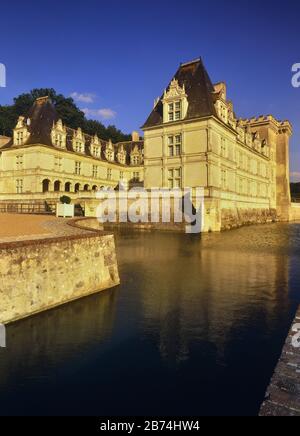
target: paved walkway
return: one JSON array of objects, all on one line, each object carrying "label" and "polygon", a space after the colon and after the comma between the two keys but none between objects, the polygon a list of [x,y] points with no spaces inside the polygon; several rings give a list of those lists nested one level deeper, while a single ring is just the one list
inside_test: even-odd
[{"label": "paved walkway", "polygon": [[261,416],[300,416],[300,347],[296,347],[297,343],[300,343],[300,338],[296,339],[296,329],[300,330],[300,306],[299,308],[284,347],[283,352],[279,361],[267,393],[267,399],[263,404],[260,413]]},{"label": "paved walkway", "polygon": [[76,235],[86,233],[86,231],[72,227],[66,223],[70,220],[53,217],[55,216],[36,215],[26,215],[14,214],[0,213],[0,243],[19,241],[32,240],[44,238],[52,238],[56,236],[61,236]]}]

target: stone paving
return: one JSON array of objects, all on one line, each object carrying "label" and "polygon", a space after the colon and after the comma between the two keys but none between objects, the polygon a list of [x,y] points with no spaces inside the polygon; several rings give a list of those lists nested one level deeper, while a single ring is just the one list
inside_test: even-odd
[{"label": "stone paving", "polygon": [[300,416],[300,334],[297,338],[297,329],[300,333],[300,306],[299,308],[285,344],[281,357],[279,361],[267,392],[266,399],[261,408],[260,416]]}]

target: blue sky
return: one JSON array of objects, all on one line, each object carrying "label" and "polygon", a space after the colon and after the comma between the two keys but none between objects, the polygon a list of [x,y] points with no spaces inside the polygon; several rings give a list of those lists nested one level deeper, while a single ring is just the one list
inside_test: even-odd
[{"label": "blue sky", "polygon": [[291,145],[291,167],[295,177],[300,180],[300,89],[291,87],[291,68],[294,63],[300,63],[300,3],[296,0],[275,1],[233,0],[206,2],[191,0],[179,1],[160,0],[123,0],[47,1],[13,1],[3,0],[0,6],[0,63],[5,63],[7,70],[7,88],[0,88],[0,104],[9,104],[14,96],[36,87],[52,87],[67,96],[75,93],[79,107],[88,110],[91,117],[101,119],[105,124],[113,123],[124,131],[129,132],[141,126],[152,107],[154,98],[161,94],[180,63],[201,56],[213,81],[226,81],[228,88],[228,95],[233,101],[237,116],[246,117],[271,113],[280,119],[289,119],[295,128]]}]

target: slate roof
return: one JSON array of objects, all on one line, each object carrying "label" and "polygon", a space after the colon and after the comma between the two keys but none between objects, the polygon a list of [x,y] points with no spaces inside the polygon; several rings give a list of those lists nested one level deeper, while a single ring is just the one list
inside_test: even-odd
[{"label": "slate roof", "polygon": [[[51,100],[45,97],[36,101],[26,115],[24,120],[30,119],[30,123],[27,127],[30,135],[24,145],[41,144],[53,147],[51,136],[52,126],[60,119]],[[144,141],[128,141],[126,142],[121,142],[113,145],[115,157],[114,162],[120,164],[117,159],[117,153],[120,146],[123,145],[126,152],[126,165],[130,164],[130,153],[137,144],[139,151],[142,151],[144,147]],[[66,126],[66,148],[68,151],[75,152],[72,145],[74,134],[77,131]],[[92,156],[90,146],[93,140],[93,136],[83,133],[83,137],[85,142],[85,155]],[[99,144],[101,147],[101,159],[106,161],[105,151],[108,141],[105,141],[99,138]],[[2,147],[4,149],[13,147],[13,138],[9,142]]]},{"label": "slate roof", "polygon": [[[181,87],[185,86],[188,102],[188,110],[185,120],[196,118],[204,117],[212,115],[217,116],[214,104],[216,100],[214,87],[201,59],[185,64],[181,64],[174,77],[178,82]],[[147,128],[160,125],[163,123],[163,94],[156,106],[153,110],[142,128]],[[171,81],[167,88],[167,92],[169,90]]]}]

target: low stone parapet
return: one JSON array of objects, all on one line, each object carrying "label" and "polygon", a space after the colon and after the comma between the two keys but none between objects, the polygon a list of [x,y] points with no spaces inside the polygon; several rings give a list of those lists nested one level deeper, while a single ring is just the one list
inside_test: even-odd
[{"label": "low stone parapet", "polygon": [[118,285],[120,283],[115,249],[114,236],[106,233],[86,231],[77,235],[70,235],[61,237],[29,240],[0,244],[0,323],[5,324],[34,314],[105,289]]}]

